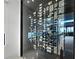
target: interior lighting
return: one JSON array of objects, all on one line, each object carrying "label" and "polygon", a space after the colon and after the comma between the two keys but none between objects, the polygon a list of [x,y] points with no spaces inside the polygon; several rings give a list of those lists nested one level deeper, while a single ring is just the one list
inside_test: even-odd
[{"label": "interior lighting", "polygon": [[31,1],[34,2],[34,0]]},{"label": "interior lighting", "polygon": [[54,0],[56,1],[58,0]]},{"label": "interior lighting", "polygon": [[30,3],[30,1],[28,0],[27,3]]}]

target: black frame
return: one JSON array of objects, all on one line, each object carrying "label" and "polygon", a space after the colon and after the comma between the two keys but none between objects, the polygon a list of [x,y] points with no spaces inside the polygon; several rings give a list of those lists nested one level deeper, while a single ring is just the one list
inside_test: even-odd
[{"label": "black frame", "polygon": [[20,4],[21,8],[21,15],[20,18],[21,16],[20,25],[20,56],[23,57],[23,0],[20,1],[21,5]]}]

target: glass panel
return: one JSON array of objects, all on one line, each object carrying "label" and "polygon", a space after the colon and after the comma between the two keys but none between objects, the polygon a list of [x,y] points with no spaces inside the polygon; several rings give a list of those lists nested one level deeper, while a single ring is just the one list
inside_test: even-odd
[{"label": "glass panel", "polygon": [[[74,13],[72,9],[73,9],[73,6],[72,5],[67,3],[69,1],[66,2],[66,0],[64,0],[51,1],[45,0],[41,1],[39,0],[38,2],[35,0],[35,2],[31,5],[32,4],[27,4],[27,6],[25,10],[24,8],[25,12],[27,8],[29,12],[28,11],[25,17],[24,15],[23,21],[25,22],[24,29],[22,29],[26,31],[23,32],[24,34],[28,33],[28,37],[27,35],[24,35],[24,38],[23,39],[27,40],[23,42],[28,42],[24,44],[25,46],[25,44],[29,46],[28,47],[26,46],[27,48],[25,49],[29,49],[26,51],[30,50],[34,53],[31,54],[33,54],[33,58],[28,57],[31,59],[49,59],[49,55],[50,57],[50,59],[74,59],[71,57],[75,57],[73,55],[73,50],[75,49],[71,49],[75,46],[73,46],[74,42],[73,44],[74,38]],[[27,56],[30,52],[27,54],[26,52]],[[69,0],[70,3],[71,0]],[[30,16],[30,17],[27,16],[31,15]],[[26,17],[27,21],[25,19]],[[27,37],[29,38],[26,38]],[[68,53],[70,54],[67,54]]]}]

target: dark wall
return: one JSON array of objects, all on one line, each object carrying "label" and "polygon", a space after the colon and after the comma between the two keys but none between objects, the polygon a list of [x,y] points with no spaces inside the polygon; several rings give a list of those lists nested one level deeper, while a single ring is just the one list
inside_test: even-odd
[{"label": "dark wall", "polygon": [[28,32],[30,31],[29,26],[30,28],[30,23],[29,14],[33,13],[24,5],[23,6],[23,54],[29,50],[31,46],[29,41],[28,38]]}]

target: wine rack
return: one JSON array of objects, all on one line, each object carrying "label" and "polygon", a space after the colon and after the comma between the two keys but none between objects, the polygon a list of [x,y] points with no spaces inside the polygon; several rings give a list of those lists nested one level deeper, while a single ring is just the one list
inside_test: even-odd
[{"label": "wine rack", "polygon": [[32,31],[35,32],[36,36],[35,34],[35,38],[32,39],[35,40],[33,39],[37,40],[34,42],[37,42],[33,45],[37,44],[36,45],[40,50],[50,53],[54,53],[58,54],[59,52],[58,53],[59,49],[58,51],[59,47],[58,48],[60,39],[59,38],[61,33],[63,35],[61,31],[60,32],[61,28],[65,27],[63,26],[65,25],[60,22],[63,22],[64,18],[64,0],[60,0],[58,1],[51,1],[45,4],[41,3],[39,4],[37,10],[36,8],[36,12],[33,13],[33,24],[32,29],[33,27]]}]

